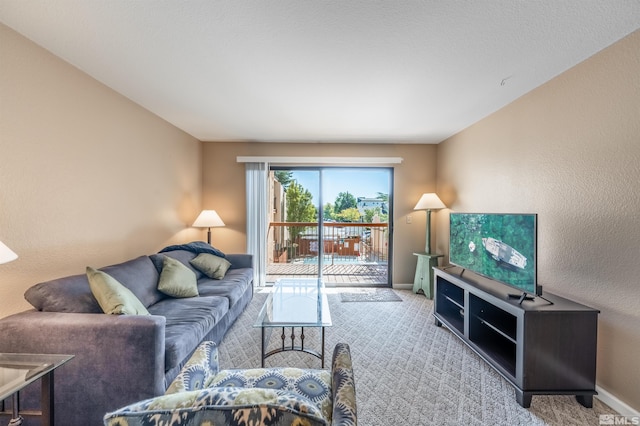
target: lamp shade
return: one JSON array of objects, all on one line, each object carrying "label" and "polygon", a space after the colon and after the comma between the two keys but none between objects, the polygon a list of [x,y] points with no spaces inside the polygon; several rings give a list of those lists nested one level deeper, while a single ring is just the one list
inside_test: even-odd
[{"label": "lamp shade", "polygon": [[14,260],[18,257],[16,253],[14,252],[8,247],[3,243],[0,240],[0,264],[9,262]]},{"label": "lamp shade", "polygon": [[414,208],[414,210],[436,210],[446,208],[444,204],[435,193],[424,193]]},{"label": "lamp shade", "polygon": [[195,227],[201,227],[205,228],[216,227],[221,227],[226,226],[215,210],[203,210],[199,215],[194,222],[192,226]]}]

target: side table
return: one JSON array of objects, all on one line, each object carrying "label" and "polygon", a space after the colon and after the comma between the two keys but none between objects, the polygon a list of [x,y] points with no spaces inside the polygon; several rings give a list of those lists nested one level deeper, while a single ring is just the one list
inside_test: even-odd
[{"label": "side table", "polygon": [[42,379],[41,406],[41,412],[27,412],[22,414],[28,415],[41,416],[42,425],[50,426],[54,425],[54,370],[72,359],[75,355],[32,354],[10,353],[0,353],[0,402],[12,395],[12,412],[3,412],[2,414],[12,414],[11,425],[22,425],[22,419],[20,415],[19,398],[19,391],[38,379]]},{"label": "side table", "polygon": [[427,253],[412,253],[418,257],[413,287],[413,292],[418,293],[421,289],[427,298],[432,299],[434,291],[434,276],[433,267],[438,266],[438,259],[445,256],[444,255]]}]

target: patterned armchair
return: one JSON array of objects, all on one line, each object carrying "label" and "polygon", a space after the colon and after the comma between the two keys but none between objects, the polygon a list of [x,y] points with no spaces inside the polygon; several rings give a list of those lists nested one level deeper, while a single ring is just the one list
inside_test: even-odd
[{"label": "patterned armchair", "polygon": [[277,426],[315,426],[326,425],[357,426],[355,384],[349,346],[343,343],[337,344],[334,350],[331,371],[293,368],[268,368],[219,370],[217,348],[213,342],[203,342],[197,349],[167,390],[165,395],[135,403],[105,415],[103,423],[107,426],[144,426],[161,424],[168,426],[219,425],[244,426],[254,425]]}]

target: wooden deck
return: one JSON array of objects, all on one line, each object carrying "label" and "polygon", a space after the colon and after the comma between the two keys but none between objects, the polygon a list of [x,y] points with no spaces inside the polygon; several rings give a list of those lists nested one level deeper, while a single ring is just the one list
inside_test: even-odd
[{"label": "wooden deck", "polygon": [[[380,286],[388,286],[388,269],[386,264],[335,264],[335,265],[323,265],[323,280],[326,286],[367,286],[371,285]],[[318,268],[317,265],[309,264],[285,263],[267,265],[267,282],[274,282],[278,279],[283,278],[293,278],[316,277]]]}]

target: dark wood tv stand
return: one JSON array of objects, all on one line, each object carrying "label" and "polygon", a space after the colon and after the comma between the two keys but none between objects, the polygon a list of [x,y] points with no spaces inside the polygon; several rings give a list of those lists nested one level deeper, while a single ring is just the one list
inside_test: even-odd
[{"label": "dark wood tv stand", "polygon": [[599,311],[552,294],[544,293],[543,298],[537,297],[533,300],[526,300],[519,304],[517,299],[509,298],[509,293],[513,293],[513,289],[501,284],[456,267],[435,268],[434,309],[435,325],[446,326],[515,387],[517,403],[526,408],[530,406],[533,394],[562,394],[575,395],[579,403],[591,409],[595,392],[597,321]]}]

